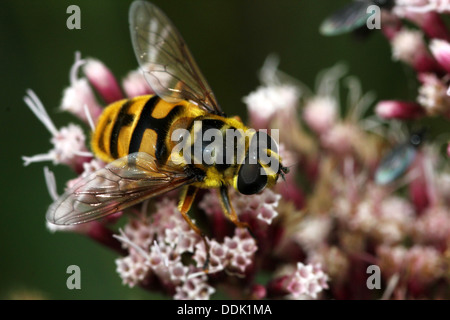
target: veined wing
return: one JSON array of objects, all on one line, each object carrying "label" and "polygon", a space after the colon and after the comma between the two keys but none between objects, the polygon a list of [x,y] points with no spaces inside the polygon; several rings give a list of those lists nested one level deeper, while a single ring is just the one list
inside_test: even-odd
[{"label": "veined wing", "polygon": [[370,5],[374,4],[373,1],[367,0],[358,0],[360,1],[355,1],[347,5],[334,13],[326,19],[323,22],[320,27],[320,32],[324,35],[328,36],[332,36],[341,34],[353,31],[360,27],[364,26],[370,14],[367,13],[367,9]]},{"label": "veined wing", "polygon": [[59,225],[73,225],[92,221],[120,211],[151,197],[157,196],[179,187],[193,182],[196,178],[186,174],[183,170],[177,167],[168,165],[158,165],[155,158],[145,153],[135,153],[112,162],[105,167],[89,175],[61,196],[56,202],[52,204],[47,212],[46,218],[51,223]]},{"label": "veined wing", "polygon": [[183,39],[173,24],[159,8],[147,1],[134,1],[130,7],[129,18],[131,37],[133,46],[137,59],[147,81],[156,94],[166,101],[172,103],[182,100],[189,100],[210,113],[222,115],[223,113],[217,102],[211,89],[201,73]]}]

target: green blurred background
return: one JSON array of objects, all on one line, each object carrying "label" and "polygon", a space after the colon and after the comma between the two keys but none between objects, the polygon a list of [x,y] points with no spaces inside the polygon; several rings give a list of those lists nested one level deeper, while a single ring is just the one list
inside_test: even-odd
[{"label": "green blurred background", "polygon": [[[48,299],[122,299],[159,298],[137,288],[133,289],[123,286],[115,270],[115,254],[79,235],[63,233],[50,234],[45,227],[44,216],[51,199],[45,186],[43,167],[47,165],[55,172],[60,192],[65,181],[75,175],[64,167],[55,167],[50,163],[39,163],[24,167],[20,156],[44,153],[50,149],[50,134],[25,105],[23,98],[26,88],[32,88],[44,103],[57,127],[76,121],[73,117],[58,111],[63,89],[69,85],[69,70],[74,60],[74,52],[79,49],[84,57],[89,56],[101,59],[120,79],[137,66],[130,42],[127,17],[130,0],[82,0],[1,0],[0,5],[0,26],[1,100],[0,127],[2,163],[1,184],[0,258],[0,298],[7,298],[24,291],[36,291]],[[317,72],[338,62],[347,62],[350,73],[360,78],[364,91],[373,90],[379,99],[411,98],[404,67],[391,61],[391,51],[387,42],[379,32],[375,32],[367,41],[359,42],[349,35],[326,39],[318,33],[318,27],[325,16],[345,4],[349,0],[202,0],[188,1],[160,0],[154,2],[164,10],[181,32],[223,108],[230,114],[240,114],[245,120],[246,112],[242,98],[258,86],[257,73],[269,53],[277,53],[281,60],[280,69],[313,87]],[[66,286],[66,267],[73,264],[80,266],[82,290],[68,290]],[[81,30],[68,30],[66,7],[76,3],[81,9]]]}]

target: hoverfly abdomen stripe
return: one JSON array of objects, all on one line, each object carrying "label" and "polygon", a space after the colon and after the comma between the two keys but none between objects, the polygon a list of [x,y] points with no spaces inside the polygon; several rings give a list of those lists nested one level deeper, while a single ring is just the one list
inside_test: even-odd
[{"label": "hoverfly abdomen stripe", "polygon": [[128,150],[130,154],[140,150],[143,137],[146,130],[150,129],[156,132],[156,136],[155,157],[159,163],[163,164],[167,161],[168,155],[168,151],[165,142],[166,137],[171,124],[175,117],[181,112],[183,107],[179,105],[173,107],[169,113],[164,118],[155,118],[151,115],[161,99],[157,96],[154,96],[147,101],[142,110],[135,128],[132,134]]},{"label": "hoverfly abdomen stripe", "polygon": [[149,125],[152,119],[151,115],[155,107],[160,99],[158,96],[153,96],[146,102],[139,116],[139,118],[133,133],[132,134],[129,146],[129,154],[139,151],[143,136],[146,129],[150,128]]},{"label": "hoverfly abdomen stripe", "polygon": [[105,131],[106,127],[110,125],[112,120],[110,119],[106,120],[108,121],[103,122],[103,126],[102,127],[97,129],[99,133],[99,136],[97,140],[98,142],[98,147],[100,150],[101,151],[105,153],[107,152],[105,146],[105,140],[104,142],[105,136]]},{"label": "hoverfly abdomen stripe", "polygon": [[168,150],[165,141],[171,124],[178,114],[181,113],[183,106],[178,105],[173,108],[165,118],[160,119],[156,119],[152,118],[153,121],[151,125],[151,128],[156,131],[157,135],[157,141],[155,151],[155,156],[157,160],[161,163],[165,163],[169,156]]},{"label": "hoverfly abdomen stripe", "polygon": [[110,154],[114,159],[118,158],[119,153],[118,146],[119,135],[122,127],[131,125],[134,120],[134,115],[128,113],[129,108],[133,104],[132,100],[129,100],[124,103],[120,109],[119,113],[118,113],[116,121],[113,126],[110,138]]}]

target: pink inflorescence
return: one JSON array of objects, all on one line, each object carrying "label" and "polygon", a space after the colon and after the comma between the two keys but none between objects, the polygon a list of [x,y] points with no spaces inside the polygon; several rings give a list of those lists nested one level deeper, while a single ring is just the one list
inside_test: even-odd
[{"label": "pink inflorescence", "polygon": [[[392,47],[392,58],[398,63],[404,63],[416,73],[417,91],[410,101],[386,100],[377,102],[374,93],[364,94],[358,79],[347,75],[346,67],[340,64],[321,72],[313,90],[279,70],[276,59],[268,58],[261,71],[261,85],[242,99],[248,108],[250,124],[257,129],[279,129],[279,152],[289,171],[273,188],[248,197],[230,189],[230,200],[240,221],[250,228],[238,228],[225,216],[217,190],[200,190],[190,213],[193,220],[206,235],[205,240],[190,228],[177,208],[178,190],[160,196],[98,221],[69,228],[49,227],[51,231],[77,232],[113,249],[120,255],[116,260],[116,270],[125,285],[162,293],[177,299],[208,299],[217,294],[239,299],[449,299],[450,269],[450,177],[447,157],[443,155],[442,141],[427,139],[413,151],[405,170],[385,185],[374,179],[385,154],[407,141],[409,135],[399,121],[429,117],[450,117],[450,34],[439,14],[450,12],[449,1],[419,1],[397,0],[393,9],[384,10],[386,25],[382,30]],[[50,132],[52,146],[50,152],[23,158],[26,165],[40,160],[70,166],[78,175],[66,183],[66,190],[105,165],[89,151],[85,128],[93,129],[105,103],[152,93],[140,70],[130,71],[120,83],[103,63],[95,59],[82,59],[78,54],[70,75],[70,86],[64,91],[60,109],[71,113],[84,123],[85,127],[73,124],[57,129],[36,94],[28,90],[25,102]],[[382,290],[370,290],[367,285],[368,269],[372,265],[379,266]],[[55,177],[46,167],[45,175],[48,188],[53,200],[58,197]],[[123,221],[121,229],[117,227],[119,218]],[[375,114],[369,115],[371,106]]]}]

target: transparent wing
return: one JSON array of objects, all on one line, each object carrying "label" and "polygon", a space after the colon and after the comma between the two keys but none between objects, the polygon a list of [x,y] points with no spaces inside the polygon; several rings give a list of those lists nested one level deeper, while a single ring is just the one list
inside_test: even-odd
[{"label": "transparent wing", "polygon": [[347,5],[334,13],[326,19],[323,22],[320,27],[321,34],[328,36],[333,36],[353,31],[364,25],[370,15],[367,12],[367,7],[373,4],[373,2],[369,0],[361,0],[359,1],[355,1]]},{"label": "transparent wing", "polygon": [[223,114],[208,84],[202,75],[183,39],[174,26],[164,13],[154,5],[145,1],[134,1],[130,7],[129,18],[131,37],[133,46],[139,65],[143,69],[146,80],[157,95],[166,101],[172,103],[182,100],[192,101],[210,113]]},{"label": "transparent wing", "polygon": [[413,162],[417,153],[416,149],[408,142],[397,146],[392,149],[382,160],[380,164],[375,172],[375,182],[379,185],[385,185],[391,183],[399,177],[406,172]]},{"label": "transparent wing", "polygon": [[135,153],[112,162],[105,167],[93,173],[78,183],[71,189],[66,192],[54,203],[49,208],[46,217],[49,222],[58,225],[71,225],[83,223],[98,219],[117,212],[151,197],[157,196],[186,184],[193,182],[194,178],[189,176],[181,169],[167,165],[163,166],[157,165],[155,158],[145,153]]}]

